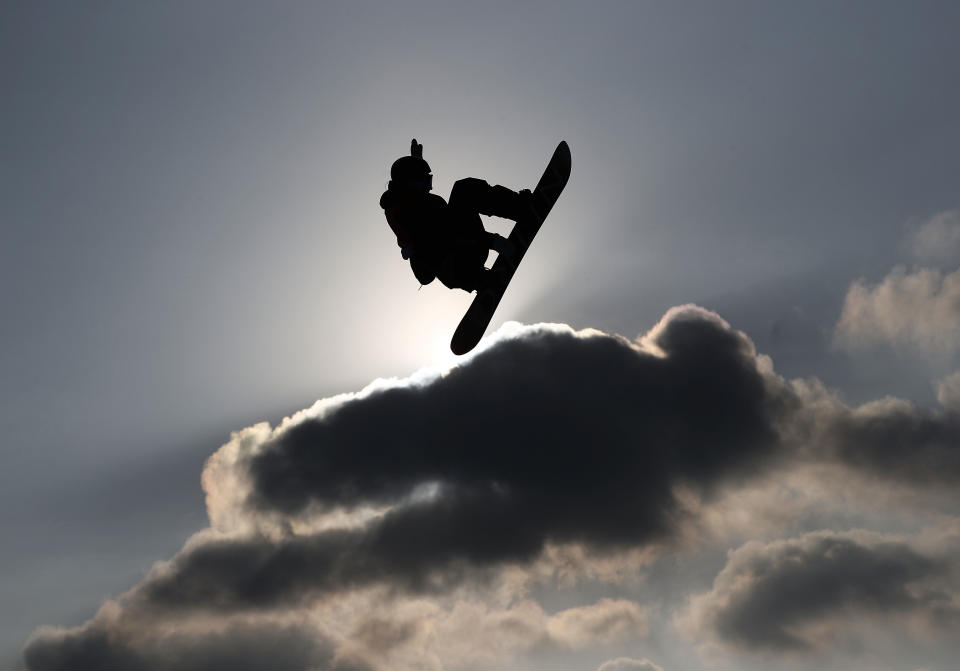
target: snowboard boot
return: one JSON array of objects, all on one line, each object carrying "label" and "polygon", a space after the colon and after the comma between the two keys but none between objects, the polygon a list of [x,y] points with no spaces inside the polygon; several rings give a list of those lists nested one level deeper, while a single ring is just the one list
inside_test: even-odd
[{"label": "snowboard boot", "polygon": [[530,189],[523,189],[517,192],[519,210],[524,217],[533,215],[533,195]]},{"label": "snowboard boot", "polygon": [[475,287],[468,291],[476,291],[478,294],[487,289],[500,289],[507,282],[508,268],[501,266],[500,268],[484,269],[478,277],[478,281]]},{"label": "snowboard boot", "polygon": [[513,262],[516,252],[516,246],[507,238],[494,232],[486,232],[486,243],[488,248],[497,252],[498,257],[502,257]]}]

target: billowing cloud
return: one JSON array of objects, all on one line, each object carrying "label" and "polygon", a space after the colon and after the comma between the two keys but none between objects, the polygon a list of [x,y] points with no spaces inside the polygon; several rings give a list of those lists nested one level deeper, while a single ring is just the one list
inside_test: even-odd
[{"label": "billowing cloud", "polygon": [[[81,651],[107,668],[115,657],[149,654],[164,623],[176,622],[183,635],[172,642],[183,660],[213,640],[198,623],[215,622],[227,636],[238,618],[259,617],[269,637],[274,624],[299,613],[311,626],[295,630],[334,655],[316,666],[330,669],[351,659],[374,665],[386,658],[397,659],[424,630],[439,631],[436,621],[455,622],[456,605],[403,617],[404,603],[442,600],[460,589],[489,588],[512,568],[533,571],[565,545],[600,557],[672,541],[685,513],[673,490],[680,484],[706,495],[717,482],[746,476],[777,455],[776,417],[783,410],[765,360],[757,357],[749,340],[711,313],[692,307],[674,310],[640,342],[555,325],[519,329],[455,369],[404,381],[378,382],[359,394],[325,400],[273,430],[262,425],[240,432],[212,457],[203,476],[213,527],[191,539],[178,555],[155,566],[145,580],[117,600],[118,619],[102,614],[80,629],[38,632],[24,655],[31,668],[62,668]],[[525,603],[522,589],[498,604],[486,604],[488,629],[505,617],[523,641],[505,647],[548,645],[571,648],[644,635],[645,611],[629,601],[607,600],[548,615]],[[315,621],[317,613],[337,602],[349,611],[332,619],[351,626],[334,631]],[[448,649],[450,659],[472,660],[448,639],[427,649]],[[371,609],[384,615],[377,622],[367,619]]]},{"label": "billowing cloud", "polygon": [[39,631],[24,651],[29,669],[96,668],[136,664],[145,669],[190,668],[193,659],[216,659],[234,649],[230,641],[287,641],[288,655],[269,667],[297,669],[439,669],[500,660],[539,648],[577,649],[646,635],[647,605],[608,599],[549,613],[529,596],[537,580],[561,587],[583,578],[614,583],[638,571],[650,556],[690,544],[700,514],[723,494],[798,464],[829,464],[911,486],[956,487],[959,421],[950,409],[922,411],[892,399],[850,409],[814,381],[785,382],[742,334],[708,311],[690,306],[674,309],[638,341],[556,325],[508,328],[474,356],[447,371],[421,372],[407,380],[379,380],[360,392],[320,401],[274,428],[261,424],[238,432],[208,460],[203,476],[211,525],[81,628]]},{"label": "billowing cloud", "polygon": [[[177,560],[178,566],[154,587],[158,599],[190,598],[190,590],[201,589],[208,603],[218,581],[238,580],[227,592],[250,604],[262,605],[261,593],[277,596],[385,580],[408,589],[429,589],[463,571],[534,560],[548,544],[581,543],[594,548],[622,548],[670,540],[683,513],[673,489],[680,483],[706,493],[716,482],[752,473],[777,454],[776,419],[788,406],[787,387],[770,375],[748,339],[710,313],[694,308],[674,309],[640,344],[596,332],[576,333],[565,327],[534,327],[483,352],[464,365],[422,384],[379,385],[361,395],[323,404],[274,431],[260,429],[239,435],[210,459],[204,479],[214,525],[227,530],[247,522],[270,530],[279,524],[308,525],[339,518],[346,526],[284,542],[279,555],[244,536],[190,548]],[[276,563],[285,583],[264,591],[233,569],[237,558],[252,566]]]},{"label": "billowing cloud", "polygon": [[575,333],[565,328],[539,328],[503,342],[427,385],[387,388],[290,426],[248,452],[239,460],[251,487],[244,504],[252,512],[279,512],[286,516],[319,510],[383,505],[412,494],[418,486],[434,482],[455,505],[472,506],[471,497],[481,498],[484,510],[504,509],[518,525],[557,539],[610,543],[629,542],[663,533],[669,526],[669,483],[677,479],[704,483],[744,469],[773,451],[776,436],[772,426],[778,400],[768,389],[750,341],[710,313],[691,308],[673,311],[647,338],[649,349],[597,332]]},{"label": "billowing cloud", "polygon": [[934,535],[909,537],[888,536],[860,531],[810,533],[797,538],[766,543],[752,541],[730,553],[726,566],[719,574],[710,591],[693,597],[678,622],[702,639],[711,638],[727,646],[754,651],[805,652],[823,651],[845,643],[866,622],[875,626],[886,623],[919,636],[945,635],[960,622],[960,560],[956,557],[960,539],[955,528]]}]

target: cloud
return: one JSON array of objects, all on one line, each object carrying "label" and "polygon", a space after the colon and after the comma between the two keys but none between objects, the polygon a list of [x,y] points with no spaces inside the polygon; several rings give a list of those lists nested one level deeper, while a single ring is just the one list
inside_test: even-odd
[{"label": "cloud", "polygon": [[910,228],[906,246],[913,258],[920,263],[934,266],[955,265],[960,261],[960,210],[951,210],[938,213],[927,220]]},{"label": "cloud", "polygon": [[485,598],[461,593],[450,599],[393,599],[367,593],[348,595],[335,602],[308,609],[289,609],[244,616],[198,617],[182,612],[167,618],[156,612],[145,613],[120,602],[108,602],[88,624],[71,630],[44,628],[35,633],[25,647],[24,660],[31,671],[56,671],[81,668],[156,671],[178,669],[253,669],[367,671],[392,669],[455,668],[478,663],[501,663],[533,650],[552,648],[566,651],[631,640],[647,635],[648,609],[625,599],[606,599],[550,614],[528,597],[500,606]]},{"label": "cloud", "polygon": [[384,505],[411,494],[418,485],[438,482],[445,498],[465,493],[521,516],[514,519],[553,537],[614,543],[665,532],[670,496],[664,485],[676,477],[705,482],[748,467],[754,457],[762,458],[776,438],[771,425],[775,401],[767,392],[750,342],[711,314],[690,308],[671,313],[648,341],[665,354],[661,357],[621,339],[602,334],[540,329],[500,344],[424,387],[400,386],[382,390],[290,427],[245,454],[240,464],[252,486],[244,503],[250,512],[278,512],[288,516],[319,509]]},{"label": "cloud", "polygon": [[808,653],[836,648],[856,633],[859,624],[908,623],[907,631],[946,635],[960,620],[960,584],[956,581],[960,562],[957,558],[958,536],[955,527],[934,535],[909,537],[888,536],[860,531],[810,533],[796,538],[766,543],[751,541],[729,554],[725,568],[719,573],[710,591],[691,597],[687,610],[677,619],[682,628],[697,635],[739,650]]},{"label": "cloud", "polygon": [[343,671],[363,671],[363,667],[352,663],[340,664],[336,662],[329,642],[305,625],[252,619],[232,622],[213,627],[196,625],[192,628],[161,626],[159,631],[148,628],[140,629],[122,621],[123,615],[118,609],[108,607],[100,616],[83,627],[71,630],[41,629],[28,642],[24,651],[24,661],[30,671],[65,671],[79,669],[97,669],[101,671],[206,671],[214,669],[237,671],[272,669],[280,671],[297,671],[316,668],[337,668]]},{"label": "cloud", "polygon": [[[777,454],[776,418],[785,408],[787,388],[765,371],[749,340],[711,313],[689,307],[671,311],[641,344],[595,332],[576,332],[564,327],[531,327],[425,384],[380,385],[357,396],[328,403],[272,432],[263,428],[239,435],[210,459],[204,479],[214,525],[226,529],[252,525],[265,531],[262,537],[223,538],[188,549],[153,589],[158,600],[189,599],[196,588],[208,604],[223,582],[237,607],[264,604],[264,594],[272,598],[385,581],[409,590],[428,590],[472,571],[535,560],[548,544],[580,543],[598,549],[642,546],[672,539],[684,512],[673,491],[680,482],[706,494],[717,482],[754,473]],[[282,541],[282,550],[274,553],[268,534],[286,524],[308,526],[330,518],[363,519],[363,523]],[[286,577],[268,588],[245,577],[248,567],[266,563]]]},{"label": "cloud", "polygon": [[936,382],[935,387],[938,402],[944,407],[954,411],[960,411],[960,370]]},{"label": "cloud", "polygon": [[238,432],[208,460],[202,478],[212,525],[79,629],[39,631],[25,649],[29,669],[68,668],[76,658],[92,669],[137,663],[144,668],[190,667],[193,659],[217,659],[243,644],[289,639],[288,652],[273,668],[443,669],[483,661],[492,663],[542,646],[575,649],[646,634],[647,606],[621,600],[603,600],[550,614],[528,596],[537,580],[565,588],[580,579],[615,582],[635,574],[657,553],[689,544],[699,516],[724,494],[800,464],[826,464],[913,487],[956,487],[960,421],[948,408],[922,412],[892,398],[851,409],[814,381],[785,382],[745,336],[705,309],[687,306],[670,310],[650,332],[637,340],[555,325],[511,326],[464,363],[445,371],[422,372],[406,380],[378,380],[360,392],[323,400],[272,428],[264,423]]},{"label": "cloud", "polygon": [[853,282],[847,291],[840,317],[834,331],[834,346],[853,353],[889,346],[940,362],[951,359],[960,349],[960,270],[945,272],[943,268],[955,268],[960,260],[960,209],[939,213],[918,225],[910,225],[904,246],[915,261],[922,265],[909,270],[903,265],[895,266],[882,281],[874,285],[861,278]]},{"label": "cloud", "polygon": [[[842,464],[862,473],[881,476],[892,482],[924,487],[933,486],[955,489],[960,479],[960,413],[951,407],[923,409],[903,400],[889,397],[854,407],[846,406],[815,380],[794,382],[794,387],[799,403],[797,412],[782,427],[784,440],[794,444],[798,453],[803,453],[807,458]],[[940,397],[949,402],[949,394],[945,391]]]},{"label": "cloud", "polygon": [[646,611],[631,601],[620,599],[604,599],[590,606],[573,608],[562,611],[550,618],[547,628],[550,638],[564,647],[576,649],[600,642],[609,643],[647,635]]},{"label": "cloud", "polygon": [[945,274],[934,268],[919,268],[909,272],[904,266],[897,266],[878,285],[871,285],[862,279],[854,282],[848,290],[834,335],[834,345],[841,349],[854,352],[890,346],[919,354],[937,360],[949,359],[960,350],[960,270]]},{"label": "cloud", "polygon": [[[156,632],[174,621],[180,633],[170,643],[181,661],[214,653],[205,646],[231,635],[237,619],[256,617],[265,629],[245,630],[246,641],[276,635],[276,624],[296,615],[310,622],[294,632],[335,653],[324,669],[349,658],[368,664],[412,654],[405,642],[422,636],[424,613],[401,618],[406,603],[442,601],[471,588],[474,599],[513,569],[533,571],[550,557],[570,557],[558,547],[581,548],[581,556],[608,556],[674,541],[685,511],[673,492],[679,482],[707,496],[716,482],[748,476],[776,454],[779,399],[768,387],[768,372],[749,340],[712,313],[690,307],[672,310],[641,342],[558,326],[522,327],[455,369],[402,381],[379,381],[358,394],[326,399],[273,430],[263,424],[240,432],[210,459],[203,478],[213,527],[194,536],[174,558],[157,564],[143,581],[114,602],[122,616],[99,615],[81,629],[40,631],[24,652],[30,668],[57,668],[58,660],[96,660],[107,669],[117,659],[148,657],[159,650]],[[519,617],[522,589],[498,605],[488,605],[487,627],[500,616],[527,623],[513,649],[542,644],[572,648],[644,634],[644,609],[623,600],[607,600],[553,614]],[[339,603],[345,611],[321,622],[353,623],[334,631],[310,618]],[[448,605],[428,617],[450,622],[457,608]],[[384,614],[378,621],[363,621],[370,611]],[[206,623],[228,628],[218,635]]]},{"label": "cloud", "polygon": [[647,659],[638,659],[623,657],[609,660],[600,665],[597,671],[663,671],[662,667],[659,666]]}]

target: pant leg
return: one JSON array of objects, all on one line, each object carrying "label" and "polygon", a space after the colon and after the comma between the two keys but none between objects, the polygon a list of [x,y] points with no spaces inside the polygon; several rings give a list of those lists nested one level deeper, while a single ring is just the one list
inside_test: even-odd
[{"label": "pant leg", "polygon": [[500,185],[490,186],[486,181],[476,178],[466,178],[457,181],[452,189],[449,204],[453,208],[491,216],[496,216],[516,221],[525,214],[527,205],[523,199],[518,193]]}]

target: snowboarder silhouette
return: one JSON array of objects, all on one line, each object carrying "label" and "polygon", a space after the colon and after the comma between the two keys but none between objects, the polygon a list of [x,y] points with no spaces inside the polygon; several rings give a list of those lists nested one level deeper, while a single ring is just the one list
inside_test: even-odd
[{"label": "snowboarder silhouette", "polygon": [[528,189],[517,192],[502,186],[491,186],[480,178],[459,179],[453,186],[448,203],[438,195],[432,193],[432,176],[430,166],[422,157],[423,146],[413,139],[409,156],[400,157],[392,164],[387,191],[382,194],[380,202],[404,259],[409,261],[415,277],[423,286],[437,278],[448,288],[479,292],[498,283],[501,272],[484,268],[491,249],[509,257],[514,251],[514,245],[507,238],[484,229],[480,214],[496,216],[518,221],[531,213],[531,193]]}]

